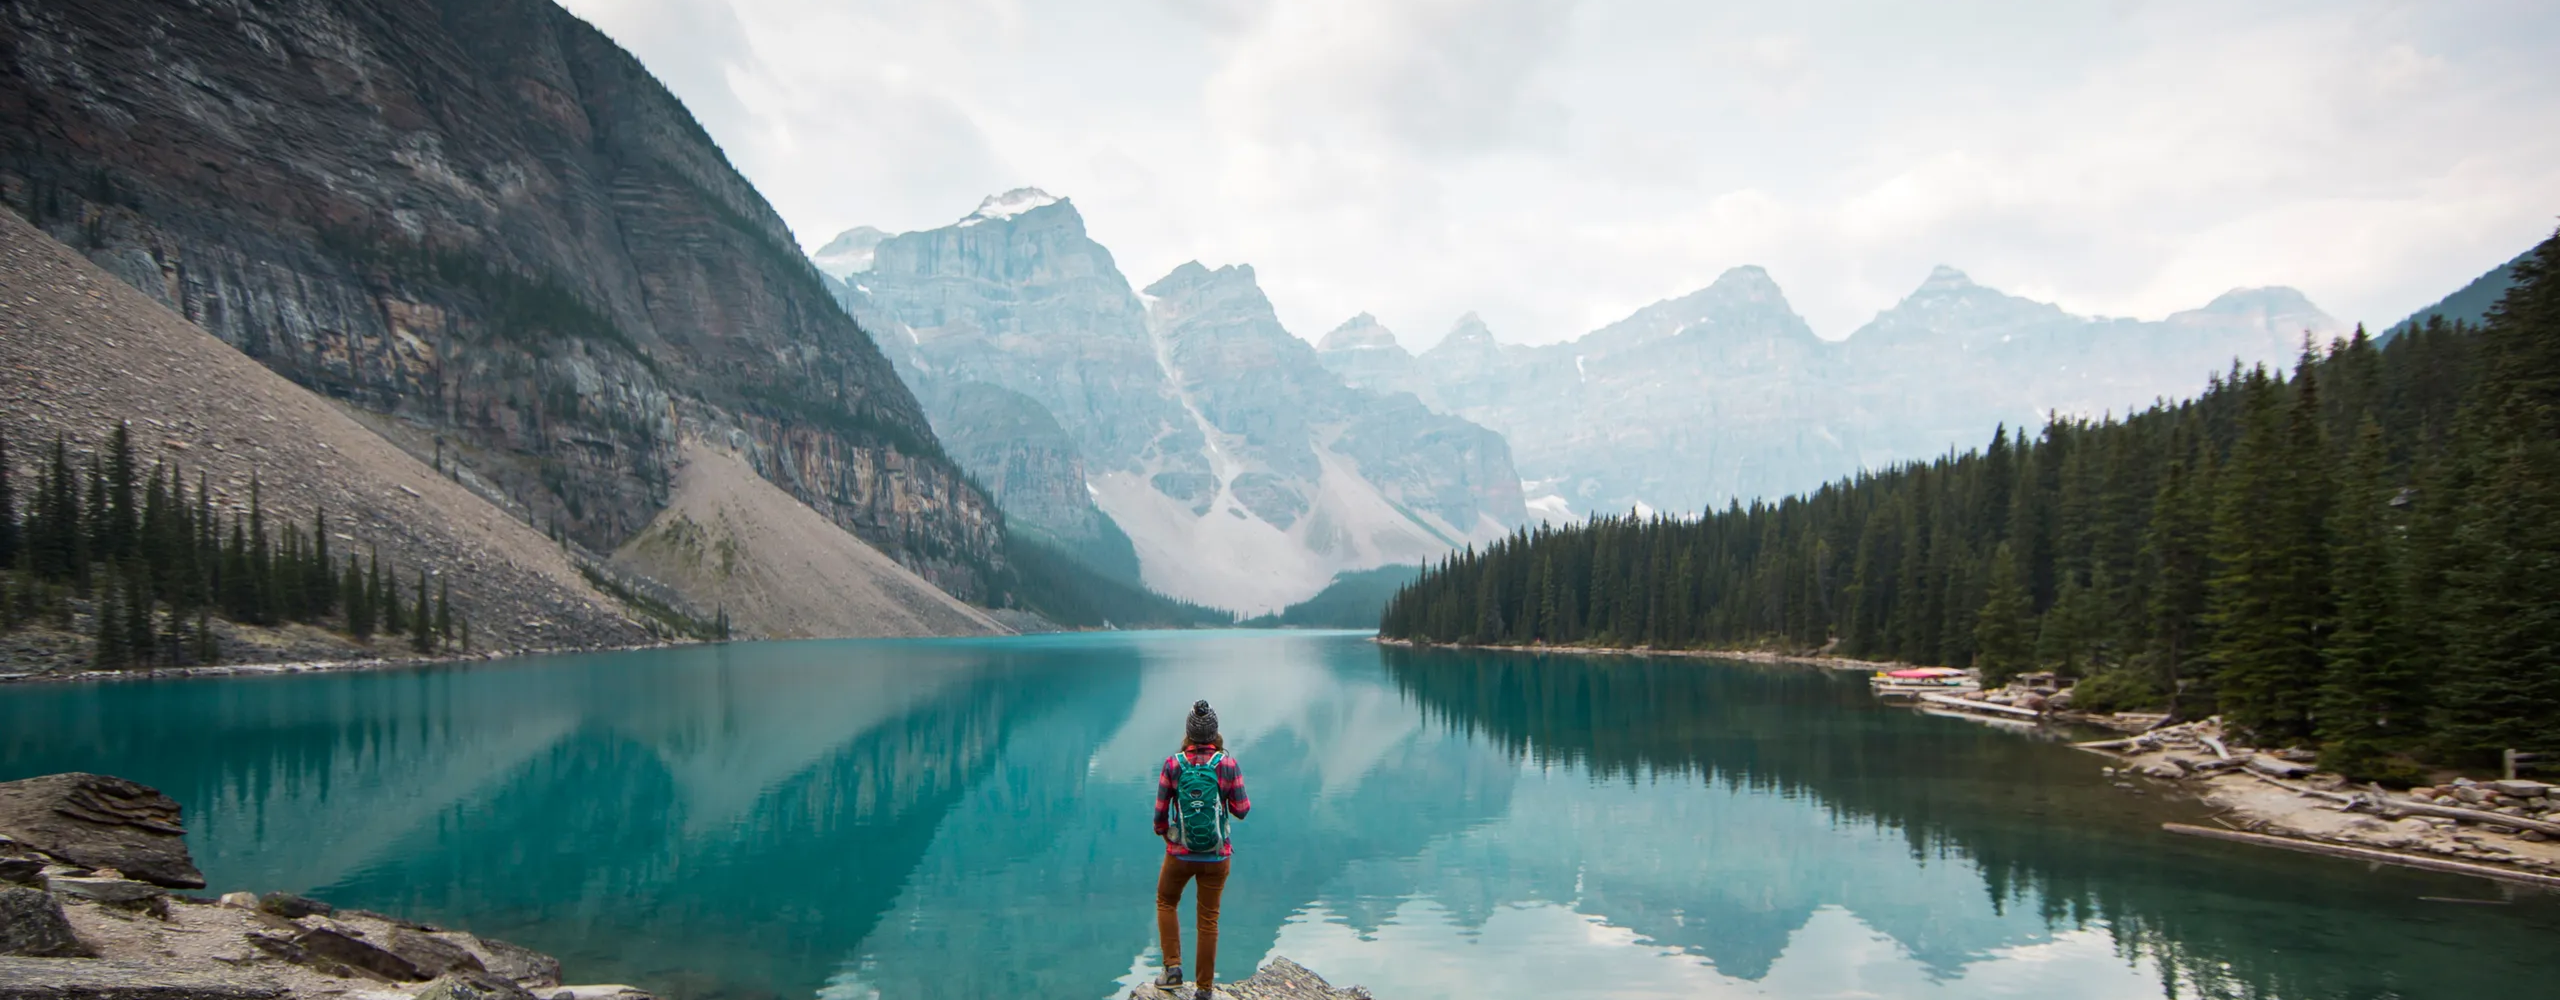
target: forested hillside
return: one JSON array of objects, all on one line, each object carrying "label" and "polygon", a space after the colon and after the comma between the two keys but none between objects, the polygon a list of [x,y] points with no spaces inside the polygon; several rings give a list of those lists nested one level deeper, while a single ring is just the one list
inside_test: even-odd
[{"label": "forested hillside", "polygon": [[2435,322],[2379,345],[2362,334],[2305,352],[2291,373],[2233,368],[2197,398],[2120,418],[2055,420],[2033,437],[1996,430],[1987,448],[1843,480],[1809,494],[1688,519],[1619,517],[1524,533],[1433,567],[1387,606],[1382,635],[1430,642],[1673,647],[1782,646],[1884,660],[1980,667],[1992,681],[2037,666],[2084,678],[2081,697],[2100,706],[2165,706],[2185,717],[2217,712],[2264,740],[2318,741],[2331,767],[2383,777],[2416,760],[2485,761],[2502,748],[2560,748],[2560,280],[2560,235],[2515,265],[2515,283],[2483,327]]}]

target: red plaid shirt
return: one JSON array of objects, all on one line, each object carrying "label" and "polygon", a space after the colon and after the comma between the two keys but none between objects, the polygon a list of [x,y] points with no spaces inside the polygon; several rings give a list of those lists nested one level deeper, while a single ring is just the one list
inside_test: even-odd
[{"label": "red plaid shirt", "polygon": [[[1217,781],[1223,803],[1231,816],[1240,819],[1246,816],[1251,807],[1236,759],[1232,753],[1208,746],[1186,746],[1180,754],[1169,756],[1160,770],[1153,819],[1155,832],[1161,837],[1169,837],[1169,808],[1176,789],[1182,757],[1195,764],[1206,763],[1212,754],[1223,754],[1217,766]],[[1195,858],[1169,838],[1165,849],[1168,854],[1180,858]],[[1223,858],[1232,856],[1232,841],[1221,843],[1218,856]]]}]

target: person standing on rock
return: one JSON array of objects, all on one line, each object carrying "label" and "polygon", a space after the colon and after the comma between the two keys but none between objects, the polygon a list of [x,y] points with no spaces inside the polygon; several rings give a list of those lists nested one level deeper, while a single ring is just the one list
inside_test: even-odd
[{"label": "person standing on rock", "polygon": [[1251,807],[1237,761],[1225,750],[1217,715],[1206,700],[1196,701],[1186,720],[1184,746],[1166,759],[1160,771],[1154,810],[1154,830],[1167,844],[1157,886],[1157,921],[1164,968],[1155,985],[1170,990],[1184,982],[1177,910],[1185,884],[1196,878],[1199,884],[1196,904],[1198,976],[1195,997],[1207,999],[1213,992],[1220,901],[1233,857],[1228,820],[1245,818]]}]

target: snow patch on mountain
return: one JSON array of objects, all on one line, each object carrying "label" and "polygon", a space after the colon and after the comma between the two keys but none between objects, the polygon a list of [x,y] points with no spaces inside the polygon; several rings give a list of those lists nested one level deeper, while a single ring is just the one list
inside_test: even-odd
[{"label": "snow patch on mountain", "polygon": [[1006,220],[1037,208],[1057,203],[1064,200],[1033,187],[1025,187],[986,197],[974,211],[958,222],[958,226],[966,227],[989,221]]}]

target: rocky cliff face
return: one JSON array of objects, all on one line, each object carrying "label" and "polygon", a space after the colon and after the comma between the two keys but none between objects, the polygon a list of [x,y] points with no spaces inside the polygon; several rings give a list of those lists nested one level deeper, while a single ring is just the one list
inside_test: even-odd
[{"label": "rocky cliff face", "polygon": [[21,0],[0,5],[0,196],[15,210],[254,358],[308,387],[433,430],[438,461],[461,461],[591,548],[609,549],[644,526],[666,499],[677,443],[687,435],[715,438],[744,453],[757,472],[955,594],[983,598],[1002,551],[997,511],[940,451],[921,409],[871,342],[835,304],[778,219],[674,98],[625,51],[546,0],[284,0],[177,6],[134,0],[65,4]]},{"label": "rocky cliff face", "polygon": [[[1507,445],[1480,426],[1430,411],[1412,395],[1354,389],[1322,365],[1314,348],[1283,330],[1247,268],[1186,265],[1138,294],[1103,247],[1089,238],[1072,203],[1027,189],[995,196],[951,227],[887,237],[875,246],[869,270],[846,274],[838,293],[927,400],[938,430],[980,480],[995,485],[1013,519],[1051,533],[1084,532],[1105,512],[1134,548],[1146,584],[1173,596],[1248,612],[1274,609],[1313,594],[1342,570],[1426,560],[1459,545],[1498,536],[1524,517]],[[1081,469],[1070,469],[1016,402],[998,406],[973,384],[1002,388],[1050,415],[1074,447]]]},{"label": "rocky cliff face", "polygon": [[1654,304],[1570,342],[1533,347],[1501,343],[1472,315],[1409,364],[1399,364],[1365,332],[1326,346],[1322,363],[1356,385],[1416,393],[1427,403],[1499,431],[1508,438],[1539,516],[1560,519],[1636,509],[1684,511],[1807,490],[1856,471],[1985,443],[1996,423],[2034,427],[2051,414],[2123,413],[2160,395],[2189,394],[2237,357],[2245,363],[2288,360],[2305,332],[2326,338],[2341,327],[2290,289],[2237,290],[2202,308],[2153,322],[2089,318],[1977,285],[1959,271],[1939,267],[1912,294],[1843,341],[1823,341],[1791,310],[1779,288],[1761,268],[1742,266],[1695,293]]}]

